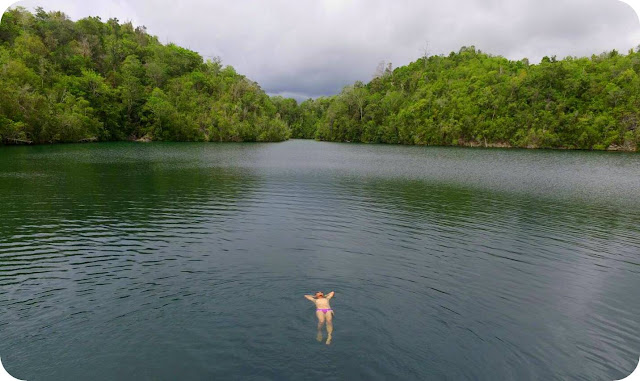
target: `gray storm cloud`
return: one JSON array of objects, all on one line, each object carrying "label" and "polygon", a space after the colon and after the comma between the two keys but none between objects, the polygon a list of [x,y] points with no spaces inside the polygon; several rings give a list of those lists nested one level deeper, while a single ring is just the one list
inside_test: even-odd
[{"label": "gray storm cloud", "polygon": [[536,63],[544,56],[591,56],[613,48],[623,52],[640,45],[640,24],[637,16],[630,6],[618,0],[402,0],[246,0],[224,1],[220,0],[144,1],[104,0],[92,2],[73,0],[26,0],[13,4],[31,9],[39,5],[48,10],[61,10],[74,19],[96,14],[105,20],[111,17],[145,26],[163,42],[172,42],[197,51],[205,57],[220,56],[224,63],[234,66],[237,71],[256,81],[270,94],[280,94],[300,99],[338,93],[344,86],[357,80],[368,81],[380,61],[392,62],[395,66],[408,64],[420,57],[427,43],[430,54],[447,54],[464,46],[474,45],[485,52],[513,59],[527,58]]}]

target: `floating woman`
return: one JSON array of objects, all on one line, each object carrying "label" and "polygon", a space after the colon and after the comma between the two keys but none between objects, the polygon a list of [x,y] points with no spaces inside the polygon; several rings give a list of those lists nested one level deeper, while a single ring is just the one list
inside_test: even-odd
[{"label": "floating woman", "polygon": [[335,292],[332,291],[325,296],[320,290],[314,296],[310,295],[305,295],[305,298],[315,303],[316,307],[316,315],[318,319],[317,334],[317,339],[320,343],[323,339],[322,328],[326,319],[327,338],[326,343],[328,346],[331,342],[333,329],[332,320],[334,313],[328,301],[334,296]]}]

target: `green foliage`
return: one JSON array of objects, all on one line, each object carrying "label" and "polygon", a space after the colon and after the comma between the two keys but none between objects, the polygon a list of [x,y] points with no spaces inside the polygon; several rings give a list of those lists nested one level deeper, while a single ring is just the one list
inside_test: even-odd
[{"label": "green foliage", "polygon": [[[236,73],[232,66],[223,67],[219,60],[204,62],[199,54],[172,44],[161,45],[156,37],[148,35],[144,27],[134,28],[130,23],[120,24],[116,18],[104,22],[96,16],[73,22],[60,12],[48,12],[38,8],[34,15],[23,8],[13,8],[4,13],[0,26],[0,143],[36,142],[41,143],[150,138],[157,140],[186,141],[279,141],[287,139],[292,132],[288,124],[296,121],[297,104],[292,100],[271,100],[257,84]],[[288,104],[289,114],[285,116],[274,103]]]},{"label": "green foliage", "polygon": [[514,61],[485,54],[472,47],[465,47],[447,56],[433,56],[379,75],[366,85],[359,83],[347,87],[337,96],[305,101],[299,106],[300,124],[292,126],[293,136],[333,141],[412,144],[587,149],[612,149],[637,150],[640,145],[640,51],[630,51],[627,56],[613,52],[587,58],[568,57],[563,60],[545,57],[539,65],[530,65],[528,60]]},{"label": "green foliage", "polygon": [[171,44],[163,45],[143,27],[92,17],[73,22],[60,12],[47,12],[38,8],[34,14],[18,7],[4,13],[0,28],[0,143],[34,142],[39,143],[139,139],[186,141],[281,141],[291,137],[338,141],[405,144],[637,150],[640,145],[640,51],[630,51],[626,56],[615,51],[588,58],[568,58],[544,57],[539,65],[530,65],[527,59],[514,61],[488,55],[471,46],[445,56],[431,56],[393,70],[388,65],[368,84],[357,82],[334,96],[307,100],[299,104],[295,100],[268,96],[257,84],[216,60],[204,62],[198,53]]}]

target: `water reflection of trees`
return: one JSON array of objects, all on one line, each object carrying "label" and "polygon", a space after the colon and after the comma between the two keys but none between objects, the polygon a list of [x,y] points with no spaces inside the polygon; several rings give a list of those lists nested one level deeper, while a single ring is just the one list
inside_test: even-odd
[{"label": "water reflection of trees", "polygon": [[3,205],[0,220],[0,260],[5,282],[19,281],[29,274],[63,271],[70,258],[76,256],[94,256],[116,251],[122,253],[149,252],[177,242],[195,242],[237,220],[245,201],[258,185],[256,176],[249,171],[217,167],[201,157],[201,152],[180,158],[183,148],[163,148],[175,156],[171,160],[139,146],[125,144],[95,145],[12,147],[3,151],[0,163],[0,201]]},{"label": "water reflection of trees", "polygon": [[570,227],[591,225],[596,223],[606,230],[612,231],[618,228],[631,228],[638,225],[640,215],[632,211],[640,209],[640,205],[624,205],[615,200],[589,202],[582,199],[574,199],[551,194],[547,197],[543,197],[538,194],[514,193],[503,191],[492,191],[448,183],[414,180],[379,178],[368,178],[356,181],[346,178],[340,188],[368,201],[373,206],[377,206],[392,215],[422,219],[432,219],[426,217],[437,217],[442,223],[453,223],[465,221],[473,214],[488,218],[485,222],[490,223],[495,218],[505,218],[512,219],[516,217],[535,225],[540,225]]},{"label": "water reflection of trees", "polygon": [[444,231],[468,240],[472,237],[500,237],[504,241],[510,240],[529,244],[535,240],[547,240],[567,250],[573,245],[587,255],[610,253],[612,259],[629,261],[632,257],[632,247],[640,244],[640,215],[636,212],[639,208],[619,202],[621,200],[591,201],[562,197],[552,194],[545,198],[538,194],[514,193],[473,188],[446,183],[429,182],[414,180],[370,178],[358,181],[346,180],[341,188],[367,203],[367,209],[374,215],[384,216],[386,226],[401,224],[410,231],[423,232]]},{"label": "water reflection of trees", "polygon": [[[173,163],[156,158],[145,157],[145,151],[139,152],[132,146],[115,146],[115,151],[99,152],[105,147],[84,145],[72,146],[24,147],[32,151],[16,149],[12,152],[3,152],[3,159],[0,163],[0,195],[4,202],[5,213],[10,213],[15,224],[8,223],[7,218],[3,219],[3,231],[5,235],[20,225],[24,226],[29,222],[40,225],[72,220],[81,221],[94,218],[121,220],[128,223],[152,224],[157,221],[157,215],[167,210],[179,217],[186,217],[190,210],[215,204],[228,205],[230,209],[251,192],[256,182],[256,177],[248,171],[241,171],[218,167],[202,167],[196,162],[184,160]],[[109,156],[124,151],[128,154],[123,157]]]}]

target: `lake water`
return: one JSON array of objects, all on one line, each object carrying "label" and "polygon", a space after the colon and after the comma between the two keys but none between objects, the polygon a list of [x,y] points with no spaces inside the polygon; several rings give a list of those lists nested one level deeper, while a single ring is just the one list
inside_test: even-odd
[{"label": "lake water", "polygon": [[[387,146],[292,141],[270,144],[113,143],[0,148],[0,358],[11,375],[24,380],[186,380],[209,379],[271,380],[333,379],[366,380],[621,379],[635,369],[640,351],[640,154]],[[333,343],[329,346],[316,341],[314,306],[302,296],[318,290],[336,291]]]}]

